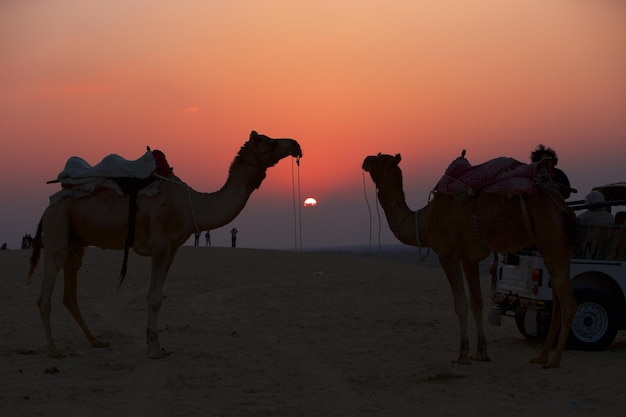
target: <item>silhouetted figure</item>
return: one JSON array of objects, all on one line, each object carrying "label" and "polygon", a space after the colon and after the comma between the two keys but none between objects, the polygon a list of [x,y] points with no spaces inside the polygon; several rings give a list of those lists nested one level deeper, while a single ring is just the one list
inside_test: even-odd
[{"label": "silhouetted figure", "polygon": [[206,247],[211,247],[211,242],[210,231],[206,231],[205,236],[205,243]]},{"label": "silhouetted figure", "polygon": [[0,246],[0,250],[7,250],[7,243],[3,243],[1,247]]},{"label": "silhouetted figure", "polygon": [[[581,225],[611,226],[615,224],[615,220],[611,213],[610,213],[603,207],[593,207],[579,215],[579,221]],[[585,198],[585,204],[600,204],[605,202],[603,194],[596,190],[594,190],[587,194]]]},{"label": "silhouetted figure", "polygon": [[29,234],[25,234],[22,239],[21,248],[22,249],[28,249],[32,248],[33,239],[31,238]]},{"label": "silhouetted figure", "polygon": [[238,230],[235,228],[234,227],[231,231],[231,243],[233,248],[237,247],[236,246],[236,242]]},{"label": "silhouetted figure", "polygon": [[201,233],[200,232],[196,232],[195,234],[194,232],[194,246],[199,246],[199,241]]},{"label": "silhouetted figure", "polygon": [[548,174],[553,181],[559,184],[559,191],[563,198],[566,199],[570,197],[571,193],[571,189],[569,180],[566,174],[561,170],[556,167],[558,160],[556,153],[552,148],[546,148],[543,144],[539,144],[535,150],[531,152],[531,163],[539,162],[546,158],[550,158],[552,162],[547,165]]}]

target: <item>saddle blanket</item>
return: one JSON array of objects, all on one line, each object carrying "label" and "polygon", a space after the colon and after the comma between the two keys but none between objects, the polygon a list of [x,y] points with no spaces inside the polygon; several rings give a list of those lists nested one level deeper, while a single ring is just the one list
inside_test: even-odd
[{"label": "saddle blanket", "polygon": [[466,158],[462,156],[452,162],[434,189],[439,192],[451,194],[456,194],[460,193],[471,194],[481,190],[491,193],[510,193],[523,192],[531,194],[534,190],[538,165],[522,163],[512,158],[504,157],[496,158],[479,165],[472,166]]},{"label": "saddle blanket", "polygon": [[[99,190],[112,190],[120,194],[124,194],[119,186],[114,180],[106,178],[102,178],[100,179],[93,179],[92,181],[83,183],[71,188],[64,188],[49,197],[50,206],[56,203],[65,197],[69,197],[73,199],[80,199],[88,196]],[[155,181],[138,191],[138,195],[143,195],[152,196],[158,194],[160,189],[160,181]]]}]

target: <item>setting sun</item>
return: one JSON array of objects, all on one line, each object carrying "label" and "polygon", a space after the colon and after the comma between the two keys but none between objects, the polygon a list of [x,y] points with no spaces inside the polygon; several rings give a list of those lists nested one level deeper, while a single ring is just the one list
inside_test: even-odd
[{"label": "setting sun", "polygon": [[317,205],[317,201],[315,198],[309,197],[304,200],[304,206],[306,207],[315,206]]}]

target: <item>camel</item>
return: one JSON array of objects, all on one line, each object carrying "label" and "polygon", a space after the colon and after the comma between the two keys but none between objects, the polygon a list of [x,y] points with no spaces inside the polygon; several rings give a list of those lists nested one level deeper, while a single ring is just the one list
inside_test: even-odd
[{"label": "camel", "polygon": [[[192,189],[172,174],[159,180],[160,191],[154,196],[137,195],[136,203],[137,207],[133,249],[139,255],[152,257],[151,275],[148,296],[147,353],[150,358],[161,358],[168,355],[161,347],[159,340],[158,315],[162,301],[162,291],[166,276],[179,247],[195,232],[206,231],[220,227],[230,222],[241,212],[252,192],[260,186],[266,175],[266,170],[287,156],[302,157],[301,147],[294,139],[273,139],[252,131],[248,142],[243,145],[231,165],[226,183],[220,190],[210,193],[201,193]],[[41,245],[45,242],[43,280],[41,292],[37,302],[43,322],[47,343],[48,354],[53,357],[63,357],[55,346],[50,327],[51,296],[58,271],[64,269],[64,291],[63,302],[93,347],[105,347],[109,345],[99,340],[91,333],[80,312],[77,300],[77,274],[81,266],[85,246],[96,246],[105,249],[124,249],[128,231],[129,212],[128,205],[129,197],[106,189],[79,199],[66,197],[46,208],[38,225],[33,252],[30,261],[29,281],[39,260]]]},{"label": "camel", "polygon": [[[437,254],[452,291],[455,311],[460,325],[460,351],[457,364],[471,364],[470,360],[489,361],[483,325],[483,306],[479,277],[479,262],[484,259],[492,252],[512,252],[535,245],[542,255],[551,278],[554,302],[551,326],[544,347],[531,363],[544,364],[544,368],[559,368],[571,324],[577,308],[570,282],[570,262],[579,230],[575,214],[550,186],[541,187],[535,194],[511,196],[478,191],[474,196],[465,197],[467,201],[460,201],[456,195],[432,191],[432,198],[426,206],[416,212],[411,210],[406,203],[402,180],[402,172],[398,164],[402,160],[400,155],[379,155],[365,157],[362,168],[369,173],[378,190],[378,198],[386,216],[390,229],[398,240],[405,244],[433,250]],[[477,336],[477,349],[475,355],[469,357],[468,324],[468,304],[463,283],[464,272],[469,292],[469,307],[474,317]],[[548,363],[550,352],[558,333],[558,342],[553,359]]]}]

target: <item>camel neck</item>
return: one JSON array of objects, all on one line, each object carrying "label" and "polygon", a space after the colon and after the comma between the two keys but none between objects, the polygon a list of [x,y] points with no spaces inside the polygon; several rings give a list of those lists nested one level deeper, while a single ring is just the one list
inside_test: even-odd
[{"label": "camel neck", "polygon": [[405,196],[400,183],[400,187],[383,188],[379,188],[378,197],[381,205],[384,211],[390,228],[395,237],[404,244],[415,246],[427,247],[428,243],[424,232],[426,220],[423,209],[417,212],[410,209],[406,202]]},{"label": "camel neck", "polygon": [[231,166],[227,180],[223,187],[218,191],[210,193],[203,193],[193,192],[191,200],[196,219],[196,223],[199,230],[211,230],[225,225],[231,222],[244,208],[251,194],[258,188],[265,177],[265,169],[262,167],[246,163],[237,157]]},{"label": "camel neck", "polygon": [[415,230],[415,213],[407,205],[404,193],[402,189],[382,187],[378,191],[378,198],[386,216],[389,226],[391,230],[398,240],[405,244],[416,245]]}]

